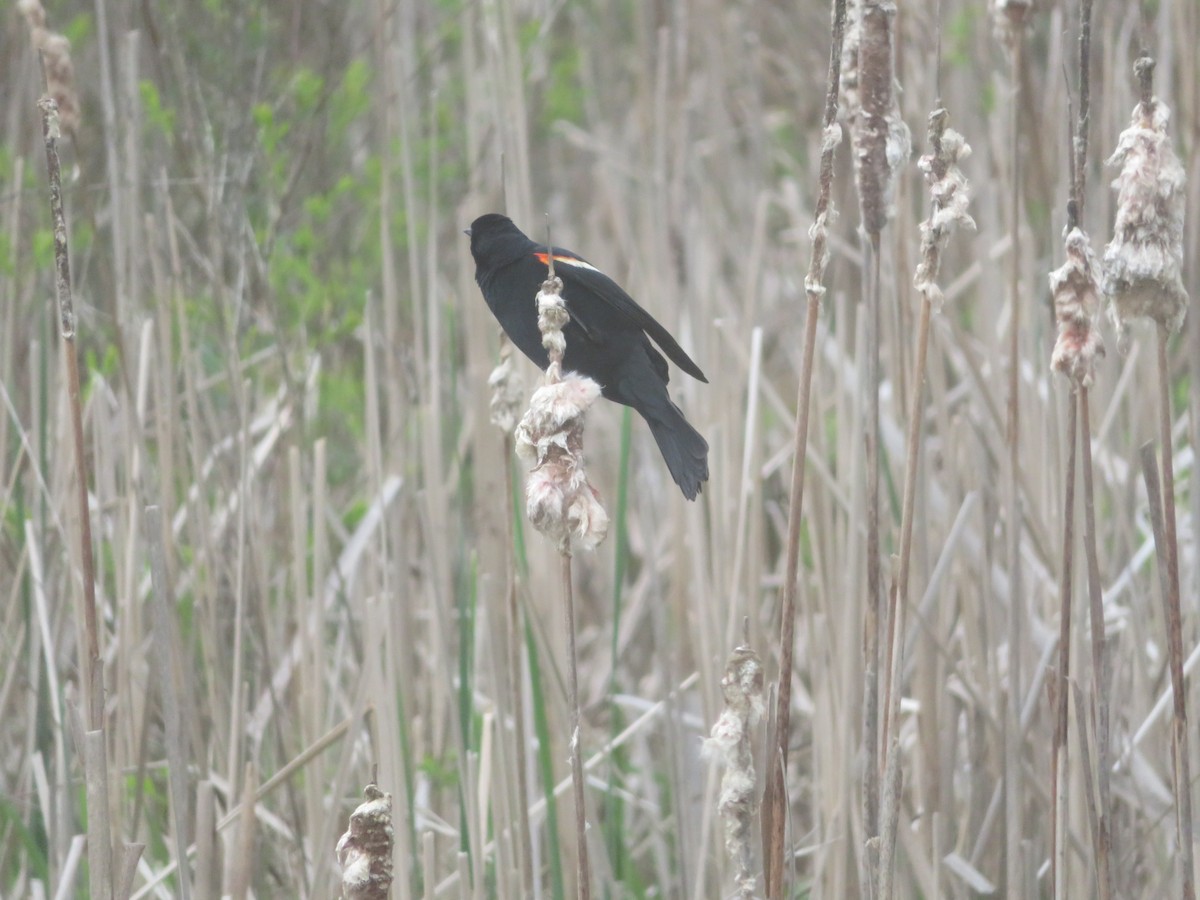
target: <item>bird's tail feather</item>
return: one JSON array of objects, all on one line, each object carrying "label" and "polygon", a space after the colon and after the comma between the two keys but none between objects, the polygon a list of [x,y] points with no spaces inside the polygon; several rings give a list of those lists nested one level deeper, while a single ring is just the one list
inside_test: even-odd
[{"label": "bird's tail feather", "polygon": [[688,500],[694,500],[709,476],[708,463],[708,445],[702,435],[691,426],[677,406],[668,400],[665,405],[660,405],[650,413],[644,414],[673,479]]}]

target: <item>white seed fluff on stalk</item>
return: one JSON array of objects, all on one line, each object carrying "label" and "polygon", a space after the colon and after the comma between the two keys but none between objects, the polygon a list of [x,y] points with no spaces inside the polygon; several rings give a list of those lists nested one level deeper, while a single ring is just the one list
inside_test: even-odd
[{"label": "white seed fluff on stalk", "polygon": [[511,433],[518,421],[524,390],[521,378],[512,360],[513,346],[509,340],[504,339],[500,353],[500,361],[488,377],[488,384],[492,391],[490,406],[490,422],[507,433]]},{"label": "white seed fluff on stalk", "polygon": [[724,767],[717,809],[725,823],[726,849],[734,865],[739,897],[752,898],[756,880],[753,868],[753,826],[758,810],[753,751],[753,730],[761,718],[765,708],[762,694],[764,675],[760,658],[749,646],[738,646],[731,654],[721,683],[726,707],[714,725],[704,747],[705,753],[717,759]]},{"label": "white seed fluff on stalk", "polygon": [[392,879],[392,855],[394,835],[391,817],[393,795],[381,791],[375,784],[368,784],[364,791],[365,801],[351,813],[348,829],[338,841],[335,852],[342,871],[342,889],[345,900],[385,900],[389,895]]},{"label": "white seed fluff on stalk", "polygon": [[574,536],[585,549],[593,549],[606,538],[609,520],[596,491],[587,480],[582,443],[585,413],[601,395],[600,386],[591,379],[575,373],[561,373],[561,360],[566,347],[562,329],[570,319],[561,296],[561,280],[546,281],[538,296],[539,326],[550,357],[545,383],[533,392],[528,409],[515,431],[517,454],[532,465],[526,484],[527,515],[537,529],[562,544]]},{"label": "white seed fluff on stalk", "polygon": [[1106,164],[1121,168],[1111,185],[1117,193],[1117,208],[1113,238],[1105,249],[1103,260],[1103,291],[1110,299],[1109,315],[1118,331],[1118,348],[1126,352],[1130,320],[1139,317],[1151,318],[1173,333],[1181,329],[1186,313],[1188,298],[1181,276],[1186,174],[1171,145],[1167,129],[1170,113],[1168,107],[1156,98],[1135,108],[1130,126],[1120,134],[1116,150]]},{"label": "white seed fluff on stalk", "polygon": [[1063,265],[1049,274],[1049,283],[1053,296],[1059,332],[1051,358],[1051,368],[1069,378],[1074,386],[1090,387],[1094,378],[1096,359],[1105,355],[1105,348],[1097,321],[1099,309],[1098,264],[1087,234],[1078,228],[1073,228],[1065,238],[1066,260]]},{"label": "white seed fluff on stalk", "polygon": [[971,155],[971,149],[961,134],[944,126],[949,115],[944,108],[931,112],[929,132],[934,151],[921,156],[917,164],[930,187],[932,211],[929,218],[919,225],[922,238],[921,257],[914,278],[914,286],[929,298],[934,311],[940,311],[943,296],[936,283],[942,250],[956,227],[975,230],[976,224],[967,211],[969,200],[969,183],[957,163]]}]

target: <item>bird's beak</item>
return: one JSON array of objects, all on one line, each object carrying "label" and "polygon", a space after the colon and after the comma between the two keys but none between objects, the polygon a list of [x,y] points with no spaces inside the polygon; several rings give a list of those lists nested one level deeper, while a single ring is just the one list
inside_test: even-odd
[{"label": "bird's beak", "polygon": [[471,230],[472,229],[468,228],[463,230],[463,232],[466,236],[470,237],[471,235]]}]

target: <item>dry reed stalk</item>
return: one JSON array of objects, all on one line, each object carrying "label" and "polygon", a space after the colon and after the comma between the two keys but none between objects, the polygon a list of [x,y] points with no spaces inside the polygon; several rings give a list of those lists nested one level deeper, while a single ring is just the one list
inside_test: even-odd
[{"label": "dry reed stalk", "polygon": [[[1140,461],[1148,499],[1149,517],[1152,528],[1159,572],[1160,591],[1167,623],[1169,646],[1173,639],[1173,630],[1179,622],[1177,610],[1171,611],[1172,589],[1168,554],[1169,542],[1165,524],[1164,493],[1152,442],[1148,442],[1140,449]],[[1188,794],[1179,792],[1180,769],[1188,764],[1186,758],[1181,762],[1179,757],[1181,745],[1186,746],[1186,732],[1181,738],[1179,726],[1180,684],[1175,677],[1174,656],[1168,658],[1171,671],[1175,715],[1173,720],[1171,753],[1175,778],[1176,802],[1175,811],[1177,839],[1181,841],[1190,823],[1183,823],[1181,807]],[[1180,897],[1189,898],[1188,890],[1192,876],[1189,870],[1183,868],[1188,852],[1181,846],[1175,862],[1179,870],[1181,886]]]},{"label": "dry reed stalk", "polygon": [[44,97],[39,103],[48,169],[51,213],[54,238],[56,295],[58,303],[60,336],[63,342],[73,443],[80,535],[80,566],[84,595],[84,632],[81,646],[86,654],[83,666],[82,693],[90,731],[102,728],[103,694],[96,607],[95,576],[82,418],[80,378],[76,345],[76,324],[73,304],[66,223],[62,197],[61,173],[58,150],[60,132],[57,102]]},{"label": "dry reed stalk", "polygon": [[178,643],[171,618],[174,606],[167,568],[160,509],[156,506],[147,506],[144,519],[145,537],[149,550],[154,591],[154,661],[157,668],[165,731],[168,771],[168,786],[171,811],[173,816],[175,853],[179,869],[179,898],[190,900],[191,878],[186,864],[188,839],[187,820],[189,797],[187,774],[189,760],[185,752],[181,721],[181,703],[173,664]]},{"label": "dry reed stalk", "polygon": [[253,762],[247,762],[241,782],[242,788],[237,832],[233,839],[225,877],[224,890],[235,900],[245,900],[249,893],[257,869],[255,863],[256,857],[255,848],[258,819],[256,804],[258,771]]},{"label": "dry reed stalk", "polygon": [[1067,742],[1069,723],[1069,682],[1073,563],[1074,494],[1076,462],[1077,398],[1073,393],[1069,399],[1067,421],[1068,451],[1065,474],[1064,519],[1059,589],[1060,603],[1059,660],[1053,691],[1055,707],[1055,729],[1052,741],[1050,790],[1052,807],[1050,853],[1052,864],[1051,881],[1053,898],[1063,900],[1065,893],[1064,879],[1067,844],[1065,837],[1067,830],[1067,784],[1068,762]]},{"label": "dry reed stalk", "polygon": [[956,227],[974,229],[975,223],[966,211],[969,199],[967,182],[958,165],[971,151],[961,135],[946,127],[948,112],[940,107],[930,114],[928,125],[929,153],[920,158],[919,166],[931,188],[931,216],[921,224],[921,258],[913,281],[922,298],[910,399],[897,580],[893,591],[894,607],[889,617],[889,633],[892,639],[886,696],[888,704],[884,721],[886,762],[883,792],[885,814],[881,819],[880,896],[886,900],[892,897],[898,820],[898,801],[901,792],[899,718],[904,662],[915,499],[921,441],[930,320],[944,300],[937,282],[943,248]]},{"label": "dry reed stalk", "polygon": [[512,460],[513,450],[513,430],[517,423],[524,392],[520,376],[513,364],[513,346],[502,331],[499,363],[489,376],[491,422],[504,433],[503,446],[507,513],[505,517],[506,599],[506,643],[508,678],[507,690],[514,727],[515,761],[517,772],[517,826],[519,831],[522,889],[527,894],[534,893],[533,840],[529,812],[528,768],[522,678],[522,647],[514,537],[515,496]]},{"label": "dry reed stalk", "polygon": [[1008,226],[1012,241],[1009,277],[1009,353],[1006,440],[1008,450],[1004,470],[1004,493],[1008,519],[1006,531],[1006,563],[1009,577],[1008,608],[1007,706],[1004,721],[1004,789],[1006,886],[1008,891],[1017,891],[1022,883],[1020,842],[1024,835],[1022,751],[1021,704],[1022,680],[1021,650],[1024,639],[1024,599],[1021,578],[1021,533],[1024,525],[1021,504],[1020,471],[1020,330],[1021,318],[1020,275],[1021,269],[1020,206],[1021,189],[1020,140],[1021,78],[1024,66],[1025,37],[1033,0],[995,0],[993,10],[997,31],[1007,50],[1009,59],[1010,165],[1011,177]]},{"label": "dry reed stalk", "polygon": [[58,150],[60,131],[58,104],[53,98],[46,97],[38,101],[42,116],[42,129],[47,162],[51,217],[54,237],[56,294],[66,374],[79,528],[80,575],[83,585],[83,633],[78,647],[85,655],[81,666],[86,735],[84,753],[88,800],[87,808],[90,885],[94,895],[109,897],[113,892],[108,773],[104,727],[104,680],[99,645],[94,563],[82,418],[80,378],[76,342],[76,328],[70,272],[67,230],[62,195],[61,171]]},{"label": "dry reed stalk", "polygon": [[787,541],[780,628],[780,664],[773,741],[769,747],[767,761],[767,781],[761,809],[764,850],[764,889],[769,900],[780,900],[784,889],[784,851],[787,816],[786,778],[790,735],[791,689],[794,647],[795,603],[797,590],[812,381],[817,325],[825,287],[823,283],[828,257],[828,227],[836,215],[831,199],[834,154],[843,134],[836,122],[846,21],[847,0],[834,0],[832,7],[831,38],[823,121],[818,193],[810,235],[812,246],[805,284],[807,303],[803,353],[792,447],[793,460],[788,506]]}]

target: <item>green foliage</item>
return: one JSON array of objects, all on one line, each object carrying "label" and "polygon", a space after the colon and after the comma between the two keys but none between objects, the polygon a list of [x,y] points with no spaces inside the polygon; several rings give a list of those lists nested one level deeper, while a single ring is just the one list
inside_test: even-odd
[{"label": "green foliage", "polygon": [[27,826],[23,818],[22,811],[5,793],[0,793],[0,832],[15,836],[25,853],[30,877],[49,883],[50,873],[47,857],[48,842],[40,807],[35,805],[30,814],[32,822]]},{"label": "green foliage", "polygon": [[423,758],[418,767],[420,772],[426,776],[435,790],[449,790],[458,786],[459,780],[458,758],[453,751],[447,751],[441,758],[427,755]]},{"label": "green foliage", "polygon": [[543,124],[548,125],[560,120],[579,125],[583,124],[583,88],[580,76],[580,54],[577,44],[566,44],[551,64],[548,83],[544,97],[541,116]]},{"label": "green foliage", "polygon": [[987,15],[984,6],[967,4],[961,7],[950,16],[944,27],[943,59],[950,70],[965,68],[973,72],[978,64],[974,51],[976,35],[981,17]]},{"label": "green foliage", "polygon": [[150,80],[144,79],[139,82],[139,92],[143,114],[148,125],[163,136],[169,138],[174,137],[176,118],[175,110],[166,106],[155,83]]},{"label": "green foliage", "polygon": [[330,117],[328,135],[333,143],[340,143],[346,139],[348,129],[355,122],[370,111],[372,78],[370,69],[365,60],[355,59],[346,68],[341,82],[332,94],[330,101]]},{"label": "green foliage", "polygon": [[68,40],[72,48],[85,46],[92,38],[93,32],[93,18],[90,13],[84,12],[74,16],[63,29],[62,33]]},{"label": "green foliage", "polygon": [[54,265],[54,238],[52,228],[38,228],[33,232],[32,247],[34,268],[40,271],[52,270]]}]

